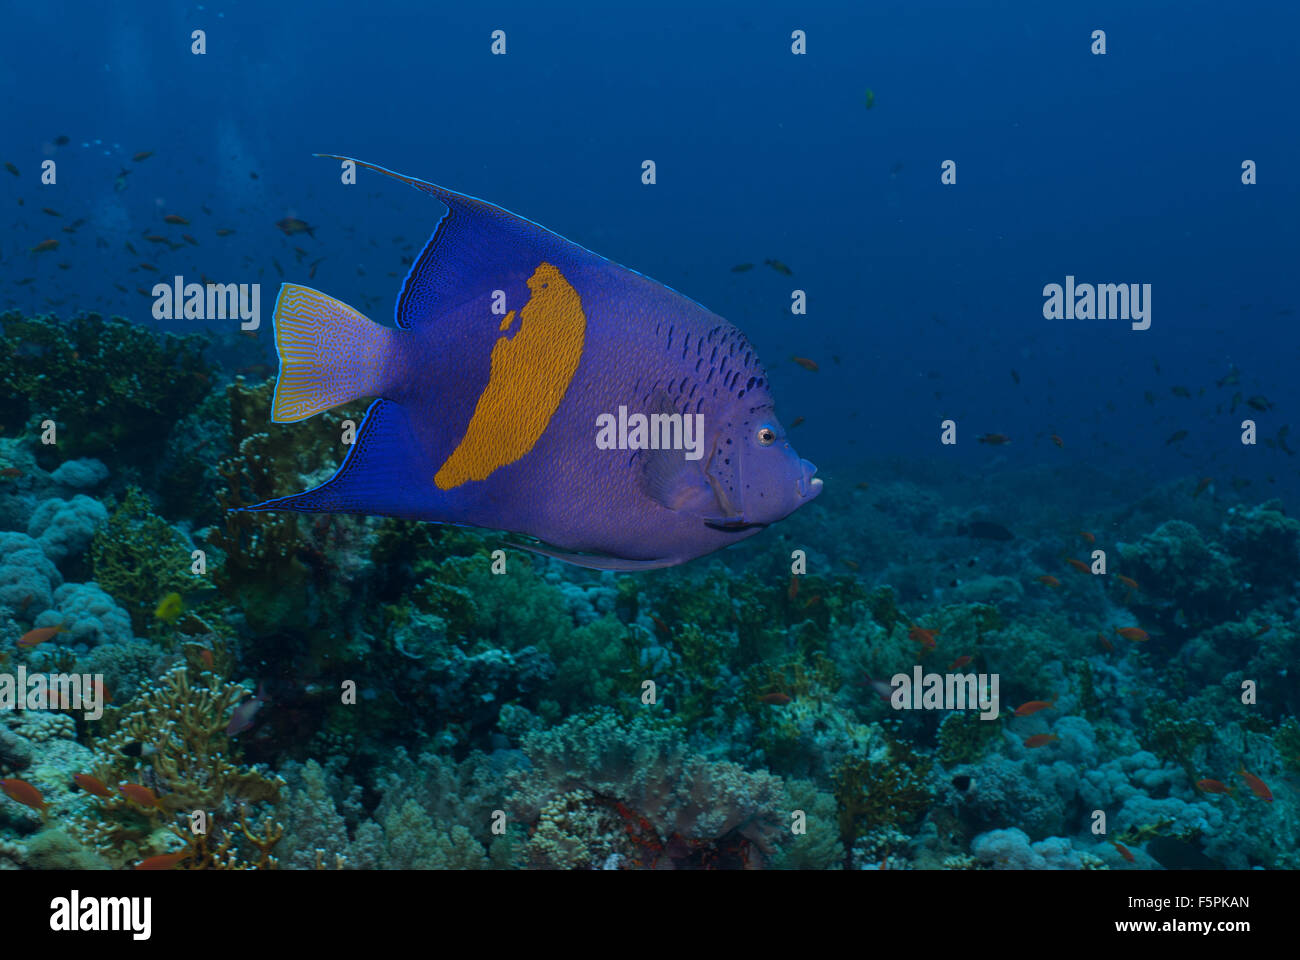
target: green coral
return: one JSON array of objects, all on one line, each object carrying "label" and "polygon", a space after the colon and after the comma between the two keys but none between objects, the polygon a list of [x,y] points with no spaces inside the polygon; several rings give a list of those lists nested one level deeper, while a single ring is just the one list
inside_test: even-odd
[{"label": "green coral", "polygon": [[1191,781],[1197,781],[1195,755],[1198,749],[1214,741],[1215,726],[1208,721],[1197,719],[1199,713],[1171,700],[1159,699],[1148,704],[1143,711],[1143,723],[1138,735],[1144,747],[1161,758],[1173,760],[1182,765]]},{"label": "green coral", "polygon": [[131,463],[148,466],[163,455],[171,426],[195,407],[211,388],[216,368],[201,358],[210,340],[200,335],[156,334],[148,328],[117,317],[106,320],[96,313],[81,315],[65,323],[48,316],[25,317],[15,310],[0,316],[0,423],[9,434],[18,433],[33,416],[53,419],[59,424],[58,453],[63,458],[94,456],[112,464]]},{"label": "green coral", "polygon": [[90,545],[91,562],[95,581],[129,613],[136,635],[162,635],[169,627],[154,616],[159,601],[169,593],[176,592],[185,595],[204,585],[191,572],[191,548],[183,536],[155,513],[146,494],[137,487],[128,487],[107,522],[98,529]]},{"label": "green coral", "polygon": [[227,390],[230,438],[226,455],[216,467],[222,483],[217,495],[225,520],[210,530],[209,541],[224,557],[214,572],[214,582],[228,600],[239,605],[255,633],[271,633],[290,624],[303,631],[325,620],[331,629],[356,620],[343,614],[355,608],[355,595],[337,573],[337,558],[354,554],[369,521],[340,515],[305,516],[294,512],[248,512],[239,508],[299,492],[325,480],[337,467],[345,452],[342,442],[344,420],[351,419],[361,428],[362,407],[351,405],[321,413],[308,422],[283,425],[269,422],[274,382],[268,381],[252,387],[239,377]]},{"label": "green coral", "polygon": [[948,767],[978,761],[993,743],[999,739],[1001,728],[999,724],[981,719],[978,713],[970,711],[950,711],[940,725],[937,736],[938,744],[936,755],[940,762]]},{"label": "green coral", "polygon": [[846,849],[851,849],[856,839],[882,827],[903,827],[911,824],[924,814],[934,796],[927,782],[932,765],[929,759],[917,753],[902,740],[893,739],[871,754],[848,758],[840,764],[833,777],[840,837]]},{"label": "green coral", "polygon": [[1278,728],[1273,739],[1274,745],[1282,759],[1284,767],[1290,774],[1300,774],[1300,722],[1294,717],[1287,717]]},{"label": "green coral", "polygon": [[635,651],[627,627],[613,616],[607,616],[584,626],[555,632],[538,644],[541,650],[550,655],[556,666],[555,677],[546,690],[546,696],[559,704],[565,714],[601,705],[612,705],[621,700],[639,703],[641,673],[648,674],[649,670],[638,670]]},{"label": "green coral", "polygon": [[867,608],[873,620],[881,626],[888,632],[892,632],[895,624],[904,619],[898,608],[894,590],[889,586],[882,586],[871,591],[867,598]]}]

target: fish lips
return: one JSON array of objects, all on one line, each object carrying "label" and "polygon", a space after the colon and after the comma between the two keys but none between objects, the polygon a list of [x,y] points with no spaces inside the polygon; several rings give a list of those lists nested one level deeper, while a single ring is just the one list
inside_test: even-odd
[{"label": "fish lips", "polygon": [[818,496],[822,491],[824,485],[822,480],[815,477],[817,470],[816,466],[806,459],[800,459],[801,474],[796,483],[796,490],[801,500],[811,500]]}]

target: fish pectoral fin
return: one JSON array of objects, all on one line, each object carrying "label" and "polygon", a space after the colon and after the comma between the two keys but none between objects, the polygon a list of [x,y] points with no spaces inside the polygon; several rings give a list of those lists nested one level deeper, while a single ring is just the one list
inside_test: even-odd
[{"label": "fish pectoral fin", "polygon": [[638,451],[640,474],[640,487],[646,495],[667,509],[691,515],[715,513],[722,509],[711,484],[697,461],[686,460],[683,450],[647,450]]},{"label": "fish pectoral fin", "polygon": [[[713,485],[707,476],[702,461],[687,459],[685,449],[661,449],[640,449],[637,454],[637,464],[640,470],[640,487],[646,495],[667,509],[690,515],[700,515],[727,511],[717,499]],[[650,399],[650,412],[671,415],[675,413],[670,400],[661,390]]]},{"label": "fish pectoral fin", "polygon": [[543,556],[554,558],[579,566],[598,570],[635,571],[653,569],[676,565],[680,560],[668,558],[657,558],[645,560],[637,560],[605,555],[566,551],[538,542],[530,543],[514,541],[507,545]]}]

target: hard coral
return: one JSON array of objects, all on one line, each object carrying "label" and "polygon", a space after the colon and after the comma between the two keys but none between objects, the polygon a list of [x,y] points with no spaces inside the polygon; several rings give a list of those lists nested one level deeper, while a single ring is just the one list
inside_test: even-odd
[{"label": "hard coral", "polygon": [[841,840],[849,850],[858,837],[882,826],[907,826],[923,814],[930,804],[932,792],[927,782],[931,767],[929,759],[915,753],[904,741],[894,740],[869,755],[849,758],[842,762],[834,776]]},{"label": "hard coral", "polygon": [[138,635],[147,635],[159,625],[154,613],[160,600],[170,592],[187,593],[201,583],[191,572],[191,547],[184,537],[154,512],[147,496],[139,488],[129,487],[106,523],[100,526],[89,546],[96,583],[128,611],[134,629]]},{"label": "hard coral", "polygon": [[353,554],[367,522],[358,518],[330,515],[310,517],[293,512],[245,512],[239,508],[300,491],[326,479],[342,460],[343,420],[352,419],[360,428],[362,409],[358,405],[324,412],[305,425],[285,426],[268,422],[274,382],[249,387],[241,377],[228,387],[231,444],[217,468],[223,484],[217,495],[225,518],[210,531],[209,541],[225,555],[213,579],[227,599],[241,606],[253,630],[268,633],[290,622],[302,628],[330,613],[339,612],[353,600],[338,557]]},{"label": "hard coral", "polygon": [[267,852],[278,837],[278,827],[269,823],[261,836],[250,832],[245,822],[245,804],[278,804],[282,780],[236,763],[225,730],[233,707],[247,696],[247,690],[207,672],[192,677],[186,665],[175,666],[122,708],[105,714],[108,733],[92,741],[98,760],[91,772],[105,784],[134,783],[151,789],[158,798],[157,804],[147,808],[121,797],[102,800],[98,819],[83,819],[77,828],[105,857],[120,864],[167,850],[169,833],[189,841],[193,834],[177,828],[177,817],[203,810],[209,822],[208,838],[192,841],[197,866],[268,865]]},{"label": "hard coral", "polygon": [[12,434],[34,416],[53,419],[60,425],[58,451],[66,457],[95,456],[111,464],[127,462],[146,466],[162,453],[171,425],[194,407],[210,388],[214,368],[201,358],[208,339],[197,335],[156,334],[148,328],[119,318],[105,319],[96,314],[81,315],[65,323],[48,316],[25,317],[15,310],[0,316],[0,423]]}]

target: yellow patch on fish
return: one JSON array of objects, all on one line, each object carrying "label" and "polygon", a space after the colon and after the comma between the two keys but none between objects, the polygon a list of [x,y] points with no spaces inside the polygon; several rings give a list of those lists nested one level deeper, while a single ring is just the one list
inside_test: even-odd
[{"label": "yellow patch on fish", "polygon": [[[492,349],[489,382],[480,396],[464,437],[434,477],[437,488],[447,490],[471,480],[482,481],[497,469],[515,462],[528,453],[545,431],[572,381],[583,351],[586,321],[579,295],[555,266],[542,262],[527,282],[531,296],[520,312],[520,325],[513,337],[500,337]],[[514,316],[513,310],[500,325],[502,330],[508,329]]]}]

